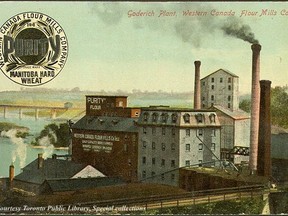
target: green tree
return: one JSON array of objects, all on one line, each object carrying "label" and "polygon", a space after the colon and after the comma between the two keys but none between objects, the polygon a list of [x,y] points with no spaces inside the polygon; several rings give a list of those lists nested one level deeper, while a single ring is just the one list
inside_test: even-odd
[{"label": "green tree", "polygon": [[248,113],[250,113],[251,109],[251,100],[249,99],[242,99],[244,100],[240,101],[239,106],[239,108]]},{"label": "green tree", "polygon": [[[276,125],[284,128],[288,128],[288,108],[287,110],[288,104],[288,95],[286,91],[286,87],[274,87],[276,88],[271,88],[271,119],[272,125]],[[251,100],[247,99],[243,99],[239,104],[239,108],[247,112],[250,112],[251,102]]]},{"label": "green tree", "polygon": [[48,137],[50,144],[54,145],[56,147],[68,147],[69,145],[70,134],[69,133],[69,127],[67,123],[61,123],[60,125],[54,124],[56,123],[52,123],[50,124],[45,126],[43,130],[41,131],[39,136],[35,138],[35,142],[30,143],[33,145],[41,145],[41,141],[44,137]]}]

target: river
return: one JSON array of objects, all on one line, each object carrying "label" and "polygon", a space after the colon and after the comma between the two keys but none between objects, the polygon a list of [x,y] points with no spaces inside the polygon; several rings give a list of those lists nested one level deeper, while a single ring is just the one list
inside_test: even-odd
[{"label": "river", "polygon": [[[43,153],[49,149],[45,148],[34,148],[29,145],[32,140],[41,132],[45,125],[52,123],[52,120],[47,118],[40,118],[37,120],[35,120],[35,117],[23,116],[23,118],[19,119],[18,113],[9,112],[7,117],[4,120],[3,113],[0,112],[0,122],[9,122],[14,123],[18,125],[27,127],[30,129],[29,132],[31,135],[24,139],[19,138],[15,140],[10,138],[0,136],[0,177],[7,177],[9,174],[9,166],[13,163],[15,170],[15,175],[20,173],[22,168],[34,160],[38,157],[38,153]],[[53,153],[58,154],[67,154],[69,150],[63,149],[59,150],[51,148],[54,150],[49,153],[51,154]]]}]

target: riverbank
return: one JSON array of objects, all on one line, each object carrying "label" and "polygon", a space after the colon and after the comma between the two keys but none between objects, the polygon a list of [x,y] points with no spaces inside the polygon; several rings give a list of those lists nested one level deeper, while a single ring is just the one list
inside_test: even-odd
[{"label": "riverbank", "polygon": [[[46,146],[37,146],[29,144],[29,148],[30,147],[34,149],[44,149],[48,147]],[[67,150],[70,148],[68,147],[55,147],[52,149],[59,150]]]}]

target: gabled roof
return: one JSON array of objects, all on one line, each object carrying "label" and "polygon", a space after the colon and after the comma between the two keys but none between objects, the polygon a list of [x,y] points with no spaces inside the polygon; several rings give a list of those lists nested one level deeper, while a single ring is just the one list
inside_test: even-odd
[{"label": "gabled roof", "polygon": [[214,105],[210,108],[213,109],[215,109],[219,111],[236,120],[246,119],[250,119],[250,115],[244,111],[240,109],[232,111],[223,107],[219,105]]},{"label": "gabled roof", "polygon": [[202,80],[212,75],[221,71],[222,72],[224,72],[234,77],[238,78],[240,77],[226,69],[218,69],[218,70],[208,75],[201,79]]},{"label": "gabled roof", "polygon": [[73,176],[70,178],[83,178],[100,177],[106,177],[105,175],[98,170],[93,167],[94,166],[88,165],[86,167],[79,172],[77,173]]},{"label": "gabled roof", "polygon": [[120,131],[129,132],[137,132],[137,128],[134,122],[138,120],[134,118],[115,117],[101,116],[88,116],[86,115],[78,121],[72,126],[72,129],[90,130],[109,131],[115,131],[122,132]]},{"label": "gabled roof", "polygon": [[15,175],[15,180],[18,180],[32,183],[37,184],[41,184],[47,179],[53,179],[66,178],[66,179],[70,178],[87,166],[83,164],[79,164],[71,161],[65,160],[55,159],[49,158],[43,161],[43,165],[42,167],[38,169],[38,159],[36,159],[26,166],[21,173],[16,176]]}]

